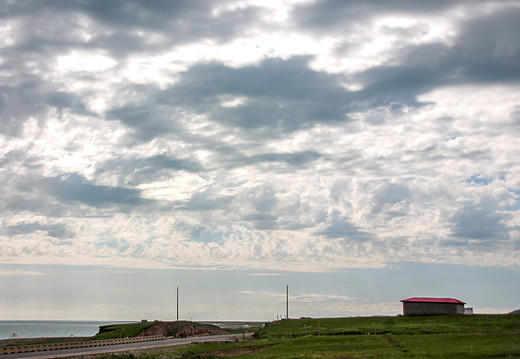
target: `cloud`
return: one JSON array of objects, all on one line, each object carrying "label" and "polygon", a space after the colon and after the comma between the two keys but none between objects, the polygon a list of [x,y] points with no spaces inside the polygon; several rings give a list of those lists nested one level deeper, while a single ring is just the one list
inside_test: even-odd
[{"label": "cloud", "polygon": [[474,240],[481,242],[491,242],[486,245],[493,246],[496,242],[509,239],[509,231],[506,224],[510,215],[506,213],[500,213],[498,209],[493,204],[488,201],[483,201],[483,203],[464,202],[452,219],[453,223],[453,236],[468,241]]},{"label": "cloud", "polygon": [[25,122],[31,118],[42,118],[50,111],[55,111],[62,112],[67,109],[80,114],[85,114],[89,113],[80,97],[75,94],[56,90],[55,86],[34,76],[23,75],[13,77],[0,86],[2,93],[2,97],[0,97],[0,115],[3,119],[0,123],[0,132],[10,136],[20,136]]},{"label": "cloud", "polygon": [[11,277],[26,276],[43,276],[47,274],[45,273],[36,271],[16,270],[3,270],[5,271],[0,271],[0,277],[5,276]]},{"label": "cloud", "polygon": [[13,236],[41,231],[45,232],[48,236],[60,239],[65,239],[74,237],[74,233],[67,229],[66,225],[60,223],[56,224],[42,224],[38,222],[29,223],[24,222],[14,225],[10,225],[5,228],[4,234],[9,236]]},{"label": "cloud", "polygon": [[1,12],[0,107],[0,179],[5,189],[0,196],[0,252],[4,261],[13,256],[56,262],[74,256],[81,261],[167,265],[220,268],[224,267],[328,271],[346,266],[379,267],[398,260],[505,265],[517,262],[520,180],[517,161],[519,64],[518,6],[510,2],[428,2],[402,1],[352,2],[322,1],[266,5],[246,2],[131,1],[38,2],[8,3]]},{"label": "cloud", "polygon": [[144,204],[150,201],[140,197],[140,190],[128,189],[119,187],[99,186],[88,183],[84,177],[74,173],[64,175],[57,178],[49,178],[44,181],[44,188],[63,202],[79,202],[96,207],[102,207],[109,206],[114,204],[135,206],[139,204]]},{"label": "cloud", "polygon": [[390,2],[384,1],[373,1],[369,3],[362,1],[353,1],[346,3],[339,0],[332,1],[318,1],[300,4],[295,7],[293,16],[296,20],[298,24],[303,30],[310,29],[314,32],[337,30],[339,28],[349,26],[353,23],[366,21],[372,18],[388,15],[398,15],[400,14],[409,16],[418,15],[429,15],[447,12],[454,7],[468,1],[437,1],[433,3],[417,2],[412,0],[394,1]]},{"label": "cloud", "polygon": [[342,217],[340,213],[334,212],[330,217],[330,222],[325,229],[317,233],[327,237],[328,238],[341,238],[347,241],[365,241],[371,238],[369,234],[361,231],[347,218]]},{"label": "cloud", "polygon": [[[289,293],[289,313],[291,318],[303,316],[309,317],[340,316],[348,315],[350,313],[357,313],[360,315],[373,315],[377,312],[377,315],[396,315],[402,311],[400,302],[389,302],[373,303],[363,299],[341,295],[317,293]],[[276,298],[280,300],[280,310],[284,309],[283,317],[285,314],[285,306],[281,304],[285,302],[285,294],[259,291],[240,291],[240,293],[251,297],[262,298]]]},{"label": "cloud", "polygon": [[[72,46],[82,47],[87,49],[98,48],[106,49],[115,55],[120,56],[131,53],[147,51],[154,52],[163,48],[197,40],[210,39],[220,41],[229,40],[235,33],[243,30],[246,26],[259,19],[258,13],[261,9],[253,7],[235,9],[231,8],[214,16],[215,2],[202,0],[196,4],[189,1],[179,1],[168,3],[160,0],[147,2],[133,1],[116,1],[106,4],[98,1],[78,2],[68,2],[58,1],[47,5],[32,1],[21,4],[8,4],[2,14],[4,18],[16,18],[28,21],[36,19],[35,27],[25,29],[19,36],[19,42],[26,46],[38,46],[38,50],[49,48],[68,48]],[[66,32],[64,27],[73,24],[73,28]],[[220,7],[225,7],[226,3],[234,2],[219,2]],[[42,28],[47,31],[43,32],[36,31]]]},{"label": "cloud", "polygon": [[246,275],[250,276],[280,276],[283,274],[279,273],[253,273],[249,274]]},{"label": "cloud", "polygon": [[[248,132],[252,131],[264,136],[275,136],[311,126],[318,123],[340,123],[347,120],[348,94],[342,88],[337,78],[311,70],[308,65],[310,59],[305,57],[294,57],[288,60],[272,59],[263,60],[259,65],[234,68],[217,63],[201,64],[190,67],[186,72],[182,73],[176,86],[160,93],[160,102],[189,108],[193,112],[206,115],[209,120],[215,121],[227,127],[239,128]],[[221,98],[227,96],[246,98],[243,104],[235,107],[222,106]]]},{"label": "cloud", "polygon": [[215,210],[226,209],[229,203],[232,201],[233,197],[231,196],[214,196],[211,192],[208,191],[204,192],[195,193],[187,202],[181,204],[181,208],[190,211],[206,211]]},{"label": "cloud", "polygon": [[241,156],[233,160],[230,166],[253,166],[263,164],[278,164],[276,163],[284,164],[298,168],[310,163],[323,157],[322,155],[314,151],[300,151],[302,152],[288,153],[265,153],[253,155],[248,157],[246,156]]},{"label": "cloud", "polygon": [[354,76],[358,81],[364,84],[364,88],[359,92],[369,98],[375,99],[375,103],[389,103],[394,102],[407,105],[421,105],[416,100],[418,95],[428,92],[434,88],[452,85],[519,82],[520,65],[518,61],[520,46],[517,39],[510,39],[518,24],[512,20],[520,14],[520,9],[510,9],[498,11],[488,16],[479,17],[459,24],[461,29],[458,37],[453,39],[454,45],[437,43],[420,45],[408,45],[396,50],[392,57],[398,62],[395,66],[386,64],[371,68]]},{"label": "cloud", "polygon": [[184,171],[190,173],[194,173],[205,172],[205,169],[198,161],[187,158],[178,158],[164,154],[141,158],[117,158],[108,160],[95,171],[99,175],[106,173],[112,173],[117,172],[121,179],[122,185],[126,184],[130,184],[134,186],[145,183],[154,182],[162,178],[169,178],[179,171]]}]

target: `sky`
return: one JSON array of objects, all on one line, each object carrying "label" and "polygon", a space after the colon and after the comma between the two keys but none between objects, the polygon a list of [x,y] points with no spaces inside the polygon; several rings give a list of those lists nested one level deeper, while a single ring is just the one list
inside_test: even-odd
[{"label": "sky", "polygon": [[520,23],[520,1],[393,1],[140,0],[7,0],[0,4],[0,285],[0,319],[172,320],[176,318],[176,291],[179,287],[179,318],[198,320],[273,320],[285,314],[285,289],[289,286],[289,317],[395,315],[403,312],[400,300],[414,296],[455,297],[479,313],[505,313],[520,308]]}]

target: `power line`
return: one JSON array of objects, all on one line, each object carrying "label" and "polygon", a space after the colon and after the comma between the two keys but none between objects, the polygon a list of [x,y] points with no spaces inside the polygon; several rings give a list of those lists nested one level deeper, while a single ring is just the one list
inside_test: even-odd
[{"label": "power line", "polygon": [[288,285],[286,285],[286,319],[289,319],[289,292]]}]

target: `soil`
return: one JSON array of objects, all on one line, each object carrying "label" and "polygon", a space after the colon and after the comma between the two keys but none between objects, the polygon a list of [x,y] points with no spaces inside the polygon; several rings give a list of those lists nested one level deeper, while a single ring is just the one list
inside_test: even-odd
[{"label": "soil", "polygon": [[150,336],[157,335],[169,337],[173,336],[176,337],[193,337],[207,335],[213,335],[228,334],[229,332],[214,325],[183,321],[169,322],[163,322],[159,321],[139,333],[138,336]]}]

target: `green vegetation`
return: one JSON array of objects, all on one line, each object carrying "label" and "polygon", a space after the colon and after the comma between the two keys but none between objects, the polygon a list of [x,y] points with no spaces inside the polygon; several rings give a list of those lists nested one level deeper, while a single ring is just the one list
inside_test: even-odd
[{"label": "green vegetation", "polygon": [[258,338],[275,337],[279,338],[288,337],[296,337],[308,335],[358,335],[381,334],[464,334],[511,333],[520,331],[520,315],[455,315],[451,316],[425,316],[371,317],[333,318],[313,319],[285,320],[271,323],[257,333]]},{"label": "green vegetation", "polygon": [[145,329],[155,324],[155,322],[137,322],[139,323],[117,324],[113,325],[105,326],[101,328],[101,332],[89,339],[91,340],[98,340],[115,339],[135,336]]},{"label": "green vegetation", "polygon": [[120,354],[100,357],[108,359],[126,359],[134,358],[145,359],[168,358],[191,359],[227,357],[240,358],[428,358],[445,358],[449,359],[462,358],[520,358],[520,315],[480,315],[466,316],[455,316],[334,318],[286,320],[271,323],[259,331],[256,339],[226,343],[211,343],[190,345],[183,347],[158,348],[130,354]]},{"label": "green vegetation", "polygon": [[[327,318],[315,319],[284,320],[270,323],[256,333],[255,339],[224,343],[210,343],[164,347],[120,353],[87,356],[81,358],[116,359],[164,359],[168,358],[189,359],[207,359],[223,357],[244,358],[332,358],[340,359],[369,358],[430,358],[434,359],[477,358],[520,358],[520,314],[511,315],[478,315],[466,316],[462,315],[446,316]],[[106,339],[107,334],[114,338],[131,336],[156,323],[149,322],[108,326],[104,328],[105,333],[99,334],[91,339]]]}]

